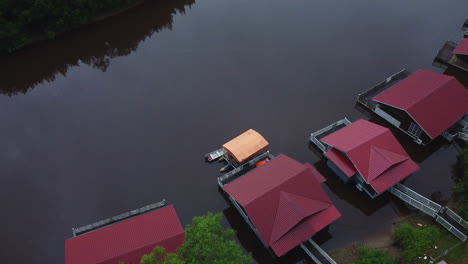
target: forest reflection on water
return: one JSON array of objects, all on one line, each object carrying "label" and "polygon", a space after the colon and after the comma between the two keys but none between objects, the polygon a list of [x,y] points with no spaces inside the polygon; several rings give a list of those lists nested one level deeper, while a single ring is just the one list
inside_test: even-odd
[{"label": "forest reflection on water", "polygon": [[164,30],[171,30],[175,14],[185,14],[191,6],[195,4],[195,0],[174,0],[170,1],[156,0],[154,1],[146,1],[142,4],[118,15],[99,22],[93,23],[60,35],[56,39],[39,42],[12,54],[0,58],[0,65],[5,65],[0,74],[1,80],[0,93],[7,95],[25,94],[39,84],[54,81],[59,74],[66,76],[69,68],[83,63],[105,72],[114,58],[127,55],[136,50],[143,41],[154,34]]}]

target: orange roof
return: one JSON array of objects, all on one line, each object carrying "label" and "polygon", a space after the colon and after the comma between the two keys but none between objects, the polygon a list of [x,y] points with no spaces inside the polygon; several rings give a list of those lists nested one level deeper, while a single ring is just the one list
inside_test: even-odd
[{"label": "orange roof", "polygon": [[240,163],[244,163],[245,161],[266,149],[269,144],[264,137],[254,130],[250,128],[249,130],[238,136],[230,141],[226,143],[222,146],[236,161]]}]

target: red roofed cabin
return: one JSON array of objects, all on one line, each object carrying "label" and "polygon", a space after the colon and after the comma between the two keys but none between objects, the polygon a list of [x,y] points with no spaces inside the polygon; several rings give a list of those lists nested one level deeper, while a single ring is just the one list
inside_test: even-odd
[{"label": "red roofed cabin", "polygon": [[413,138],[415,142],[422,145],[426,145],[436,138],[441,135],[450,141],[457,137],[463,138],[462,136],[468,125],[468,90],[458,81],[454,77],[426,70],[420,70],[413,74],[406,71],[399,72],[382,83],[358,96],[358,101],[378,115]]},{"label": "red roofed cabin", "polygon": [[438,52],[435,58],[434,57],[433,65],[444,69],[448,68],[450,66],[466,71],[468,71],[468,44],[467,31],[465,34],[465,38],[458,44],[452,41],[447,41],[444,45]]},{"label": "red roofed cabin", "polygon": [[222,187],[239,212],[266,247],[274,252],[275,256],[282,256],[333,222],[341,216],[331,200],[320,185],[325,180],[316,169],[309,164],[302,164],[285,155],[281,155],[264,164],[242,175]]},{"label": "red roofed cabin", "polygon": [[354,182],[359,190],[364,191],[373,198],[378,196],[416,171],[419,167],[409,156],[393,135],[389,129],[375,124],[365,120],[358,120],[320,139],[325,148],[323,149],[325,157],[328,159],[327,164],[343,182]]},{"label": "red roofed cabin", "polygon": [[184,231],[173,205],[130,218],[72,238],[65,241],[65,264],[119,264],[122,260],[126,264],[139,264],[143,255],[151,252],[155,246],[162,246],[166,248],[167,252],[174,252],[184,242]]}]

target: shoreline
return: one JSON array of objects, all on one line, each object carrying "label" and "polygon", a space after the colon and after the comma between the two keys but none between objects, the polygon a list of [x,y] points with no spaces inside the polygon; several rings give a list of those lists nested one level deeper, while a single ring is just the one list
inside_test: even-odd
[{"label": "shoreline", "polygon": [[100,14],[91,19],[87,22],[80,25],[76,27],[65,30],[64,31],[56,32],[52,39],[45,34],[30,35],[31,42],[21,47],[10,52],[0,52],[0,56],[9,55],[44,41],[56,39],[59,36],[77,29],[97,23],[113,17],[128,11],[143,4],[146,0],[139,0],[116,10],[111,11]]},{"label": "shoreline", "polygon": [[[396,219],[392,224],[392,228],[387,232],[380,233],[370,237],[362,241],[354,241],[343,246],[329,251],[329,255],[338,263],[343,264],[353,264],[359,262],[359,249],[364,246],[370,249],[375,249],[383,251],[387,255],[396,260],[400,257],[403,252],[401,248],[396,245],[393,235],[395,227],[401,224],[406,223],[411,225],[424,226],[438,225],[432,219],[425,215],[421,214],[417,211],[414,211],[408,215],[404,215]],[[468,254],[462,259],[460,259],[461,263],[468,264]],[[466,250],[468,250],[468,244],[465,243]],[[446,256],[450,258],[450,255]]]}]

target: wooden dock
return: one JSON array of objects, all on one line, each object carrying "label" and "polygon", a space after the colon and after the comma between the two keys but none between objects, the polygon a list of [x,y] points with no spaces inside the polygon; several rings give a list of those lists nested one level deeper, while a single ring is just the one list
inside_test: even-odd
[{"label": "wooden dock", "polygon": [[300,244],[301,247],[310,258],[317,264],[337,264],[328,254],[315,243],[312,239],[309,239]]},{"label": "wooden dock", "polygon": [[374,97],[390,88],[402,80],[406,78],[412,74],[408,71],[406,69],[402,69],[402,70],[391,76],[387,78],[383,81],[372,88],[358,95],[357,100],[358,103],[374,112],[377,103],[373,100]]},{"label": "wooden dock", "polygon": [[444,207],[423,196],[402,184],[399,183],[389,189],[389,192],[409,205],[434,218],[436,222],[440,224],[455,236],[459,239],[464,242],[467,240],[468,234],[468,222],[462,218],[448,207]]},{"label": "wooden dock", "polygon": [[120,222],[139,215],[161,208],[165,206],[165,200],[139,208],[116,216],[99,221],[92,224],[89,224],[85,226],[77,228],[72,228],[73,236],[75,237],[95,230],[111,225],[115,223]]},{"label": "wooden dock", "polygon": [[447,41],[442,48],[438,51],[436,56],[434,59],[432,64],[437,67],[444,69],[446,69],[450,66],[466,71],[468,71],[468,62],[467,62],[459,57],[455,54],[453,54],[453,50],[458,46],[458,44],[452,41]]},{"label": "wooden dock", "polygon": [[324,153],[328,150],[327,146],[325,146],[321,139],[333,133],[338,130],[351,124],[351,123],[345,116],[345,118],[338,121],[330,125],[315,132],[311,133],[310,138],[310,142],[316,146]]},{"label": "wooden dock", "polygon": [[260,155],[253,159],[245,163],[225,174],[219,177],[218,178],[218,184],[221,188],[225,185],[234,180],[240,177],[246,173],[247,172],[255,168],[255,164],[262,160],[268,158],[271,160],[275,158],[268,150]]}]

